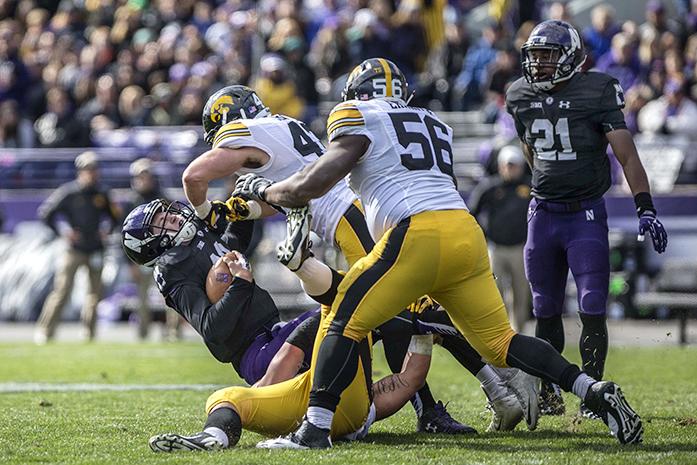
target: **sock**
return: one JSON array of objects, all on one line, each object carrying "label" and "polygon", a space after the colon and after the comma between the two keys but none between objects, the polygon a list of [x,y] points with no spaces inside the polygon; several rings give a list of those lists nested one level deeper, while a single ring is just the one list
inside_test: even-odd
[{"label": "sock", "polygon": [[331,428],[334,413],[330,410],[320,407],[312,406],[307,409],[307,420],[313,425],[321,429],[329,431]]},{"label": "sock", "polygon": [[589,389],[597,380],[594,379],[586,374],[582,372],[576,379],[573,384],[572,391],[578,397],[583,401],[585,398]]},{"label": "sock", "polygon": [[501,380],[497,373],[489,366],[485,365],[475,376],[480,382],[482,388],[491,402],[506,396],[508,392],[507,388],[501,383]]},{"label": "sock", "polygon": [[424,383],[424,385],[410,400],[410,401],[419,419],[423,413],[423,409],[430,409],[435,407],[436,402],[432,394],[428,385]]},{"label": "sock", "polygon": [[534,376],[541,378],[545,381],[558,384],[561,388],[568,391],[572,386],[565,380],[579,372],[578,368],[571,364],[547,341],[538,338],[515,334],[510,342],[506,362],[509,366],[520,369]]},{"label": "sock", "polygon": [[311,296],[316,296],[324,294],[330,289],[332,282],[332,273],[330,268],[325,264],[313,257],[309,257],[295,273],[298,278],[302,281],[302,286],[306,293]]},{"label": "sock", "polygon": [[487,365],[481,360],[481,356],[462,336],[443,335],[441,345],[465,368],[473,375],[475,376]]},{"label": "sock", "polygon": [[[221,441],[225,447],[230,447],[235,445],[239,440],[241,434],[242,426],[241,417],[231,408],[223,407],[215,410],[210,413],[204,426],[204,432],[211,434]],[[218,435],[218,431],[222,432],[226,439],[222,439]]]},{"label": "sock", "polygon": [[227,448],[229,445],[229,440],[227,435],[224,431],[217,427],[208,427],[204,429],[204,432],[209,434],[215,437],[218,441],[222,443],[224,448]]},{"label": "sock", "polygon": [[602,379],[608,348],[608,338],[606,320],[606,315],[593,315],[580,313],[582,325],[582,330],[579,345],[582,361],[582,370],[592,377],[598,380]]},{"label": "sock", "polygon": [[537,322],[535,332],[535,336],[539,338],[547,341],[560,353],[564,351],[565,338],[562,319],[561,315],[557,315],[547,318],[537,318]]}]

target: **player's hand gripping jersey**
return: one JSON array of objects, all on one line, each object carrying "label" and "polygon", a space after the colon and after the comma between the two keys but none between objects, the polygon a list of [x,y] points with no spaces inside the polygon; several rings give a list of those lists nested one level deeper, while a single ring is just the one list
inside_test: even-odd
[{"label": "player's hand gripping jersey", "polygon": [[[274,115],[252,119],[239,119],[222,126],[218,131],[213,141],[213,148],[224,147],[234,148],[255,147],[266,152],[271,159],[261,168],[241,168],[239,174],[250,173],[258,174],[274,181],[280,181],[299,171],[322,155],[325,149],[321,142],[305,127],[304,123],[282,115]],[[313,213],[311,226],[312,230],[330,244],[334,244],[334,233],[341,217],[355,199],[355,197],[344,181],[340,181],[323,196],[309,202]]]},{"label": "player's hand gripping jersey", "polygon": [[365,215],[372,237],[377,241],[386,230],[396,225],[400,220],[424,211],[466,209],[465,203],[457,191],[453,174],[452,129],[441,121],[431,110],[408,106],[400,99],[387,98],[364,101],[350,100],[335,106],[328,119],[327,130],[330,142],[341,135],[365,135],[371,142],[369,148],[347,178],[351,188],[360,197],[365,209]]},{"label": "player's hand gripping jersey", "polygon": [[609,161],[606,153],[608,142],[605,133],[626,127],[623,114],[624,98],[622,90],[617,80],[606,74],[593,72],[575,74],[560,91],[549,93],[541,91],[536,92],[523,77],[511,84],[506,96],[507,110],[513,116],[518,134],[522,141],[533,149],[534,156],[532,196],[544,200],[569,202],[601,197],[611,186]]}]

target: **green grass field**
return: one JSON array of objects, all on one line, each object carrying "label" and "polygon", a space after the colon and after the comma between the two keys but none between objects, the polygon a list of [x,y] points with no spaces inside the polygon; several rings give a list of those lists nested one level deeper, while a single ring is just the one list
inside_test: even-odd
[{"label": "green grass field", "polygon": [[[0,464],[62,463],[79,464],[207,463],[272,464],[304,463],[319,464],[530,464],[697,464],[697,348],[614,348],[610,353],[606,376],[620,383],[628,399],[643,417],[645,428],[644,445],[620,446],[601,422],[575,418],[578,402],[568,395],[566,417],[543,417],[535,433],[520,428],[512,433],[484,434],[490,416],[484,410],[484,397],[475,379],[465,372],[443,351],[437,349],[428,379],[437,398],[450,402],[448,407],[454,417],[470,423],[483,433],[475,437],[438,437],[414,433],[415,416],[409,406],[390,419],[375,424],[365,442],[340,445],[329,451],[296,452],[260,451],[253,447],[262,436],[245,432],[237,447],[223,452],[209,453],[153,454],[147,446],[148,437],[159,432],[197,432],[205,419],[203,409],[208,393],[204,391],[51,392],[0,393]],[[230,367],[216,363],[201,344],[94,344],[61,344],[38,347],[30,345],[0,345],[0,382],[135,384],[240,384]],[[381,349],[377,349],[376,378],[386,373]]]}]

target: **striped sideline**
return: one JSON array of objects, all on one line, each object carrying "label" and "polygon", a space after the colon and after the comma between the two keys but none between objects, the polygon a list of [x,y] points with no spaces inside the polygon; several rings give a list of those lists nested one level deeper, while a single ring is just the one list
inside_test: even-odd
[{"label": "striped sideline", "polygon": [[199,391],[214,391],[226,387],[222,385],[212,384],[115,384],[81,383],[22,383],[9,382],[5,383],[0,383],[0,393],[54,392],[92,392],[115,391],[178,391],[182,390]]}]

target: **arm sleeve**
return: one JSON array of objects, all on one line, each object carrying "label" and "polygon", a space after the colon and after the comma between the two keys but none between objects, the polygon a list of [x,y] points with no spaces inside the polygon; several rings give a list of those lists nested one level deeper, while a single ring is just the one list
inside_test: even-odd
[{"label": "arm sleeve", "polygon": [[616,79],[612,79],[606,85],[601,93],[600,100],[597,105],[597,111],[593,112],[591,117],[593,121],[600,125],[605,133],[620,129],[625,129],[627,128],[622,111],[625,105],[624,94],[622,88]]},{"label": "arm sleeve", "polygon": [[214,304],[209,301],[205,293],[204,289],[192,282],[183,281],[172,286],[170,291],[165,294],[165,301],[188,321],[201,336],[214,357],[222,362],[229,362],[234,354],[230,348],[229,340],[235,330],[242,315],[251,311],[255,291],[266,292],[257,288],[255,284],[242,279],[237,279],[226,291],[221,300]]}]

